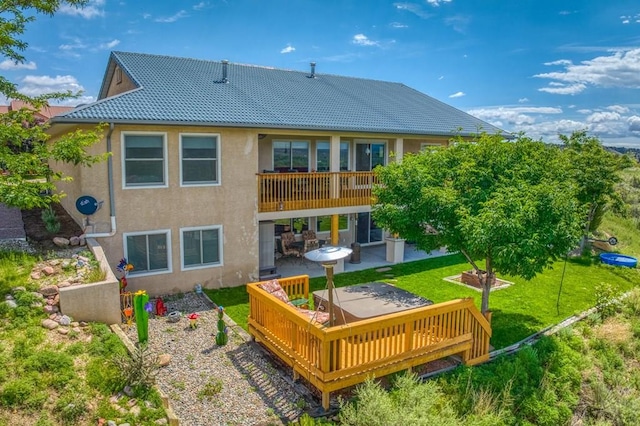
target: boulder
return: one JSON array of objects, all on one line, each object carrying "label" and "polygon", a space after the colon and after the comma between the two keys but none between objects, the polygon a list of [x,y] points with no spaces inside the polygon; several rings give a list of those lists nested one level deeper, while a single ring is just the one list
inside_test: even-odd
[{"label": "boulder", "polygon": [[44,319],[41,323],[42,327],[43,327],[47,329],[52,330],[58,327],[59,325],[59,323],[51,319]]},{"label": "boulder", "polygon": [[43,308],[45,313],[48,314],[54,314],[59,312],[59,308],[55,305],[48,305]]},{"label": "boulder", "polygon": [[73,236],[69,238],[69,242],[71,246],[79,246],[80,244],[80,238],[76,236]]},{"label": "boulder", "polygon": [[44,267],[41,270],[45,275],[50,276],[54,274],[55,274],[55,270],[53,266],[48,265]]},{"label": "boulder", "polygon": [[54,239],[53,237],[53,242],[56,246],[61,247],[65,247],[69,246],[70,242],[67,238],[59,237],[55,237]]},{"label": "boulder", "polygon": [[54,285],[48,285],[50,286],[45,286],[39,289],[39,291],[43,296],[47,297],[54,296],[58,294],[58,286]]},{"label": "boulder", "polygon": [[71,323],[71,319],[69,316],[65,315],[63,315],[58,321],[60,325],[69,326]]}]

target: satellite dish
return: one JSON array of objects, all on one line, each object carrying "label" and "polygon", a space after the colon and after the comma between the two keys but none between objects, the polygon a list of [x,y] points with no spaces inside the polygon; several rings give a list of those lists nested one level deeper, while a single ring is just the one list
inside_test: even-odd
[{"label": "satellite dish", "polygon": [[93,214],[97,211],[99,207],[99,203],[95,198],[91,196],[86,195],[79,197],[76,201],[76,208],[80,213],[84,215],[89,216]]}]

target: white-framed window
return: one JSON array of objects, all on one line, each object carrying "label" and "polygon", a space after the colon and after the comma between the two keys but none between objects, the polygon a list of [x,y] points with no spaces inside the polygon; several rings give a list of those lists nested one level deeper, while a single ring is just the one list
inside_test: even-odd
[{"label": "white-framed window", "polygon": [[169,229],[128,233],[123,234],[124,244],[124,254],[130,264],[134,265],[134,269],[130,271],[130,275],[137,276],[153,275],[172,272],[171,261],[171,234]]},{"label": "white-framed window", "polygon": [[220,266],[223,264],[222,226],[210,226],[208,227],[192,227],[180,229],[182,261],[182,269],[196,269]]},{"label": "white-framed window", "polygon": [[122,132],[122,150],[123,166],[122,168],[123,188],[167,187],[167,176],[168,172],[167,163],[167,154],[166,133],[126,132]]},{"label": "white-framed window", "polygon": [[299,172],[308,172],[309,168],[309,141],[273,141],[273,170],[280,172],[298,171]]},{"label": "white-framed window", "polygon": [[220,163],[219,134],[186,134],[180,134],[180,160],[181,186],[195,186],[216,185],[220,185]]},{"label": "white-framed window", "polygon": [[[323,232],[330,232],[331,228],[331,216],[318,216],[316,219],[316,229],[318,233]],[[339,214],[339,231],[345,231],[349,229],[349,215],[345,214]]]},{"label": "white-framed window", "polygon": [[321,172],[330,172],[330,143],[327,141],[316,141],[316,171]]},{"label": "white-framed window", "polygon": [[435,150],[443,147],[443,145],[439,143],[435,142],[421,142],[420,145],[420,151],[433,151]]},{"label": "white-framed window", "polygon": [[341,141],[340,144],[340,171],[349,171],[350,169],[349,165],[350,163],[350,156],[349,158],[350,150],[350,142],[345,141]]}]

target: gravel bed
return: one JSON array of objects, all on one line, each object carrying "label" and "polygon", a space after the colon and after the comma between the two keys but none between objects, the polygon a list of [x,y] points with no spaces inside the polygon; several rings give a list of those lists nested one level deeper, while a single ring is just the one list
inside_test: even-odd
[{"label": "gravel bed", "polygon": [[[166,317],[149,318],[149,348],[154,355],[171,354],[170,364],[161,368],[156,381],[159,387],[170,400],[171,406],[180,420],[180,425],[188,426],[215,425],[279,425],[298,418],[309,405],[318,405],[301,386],[292,382],[291,375],[271,362],[261,348],[256,343],[248,341],[246,333],[237,326],[229,328],[229,343],[221,347],[215,344],[217,312],[207,297],[192,292],[175,296],[162,297],[168,312],[179,311],[185,314],[199,312],[198,327],[194,329],[189,328],[189,320],[183,316],[177,323],[169,323]],[[132,342],[138,342],[135,324],[125,328],[125,332]],[[204,390],[218,387],[221,383],[221,391],[213,394]]]}]

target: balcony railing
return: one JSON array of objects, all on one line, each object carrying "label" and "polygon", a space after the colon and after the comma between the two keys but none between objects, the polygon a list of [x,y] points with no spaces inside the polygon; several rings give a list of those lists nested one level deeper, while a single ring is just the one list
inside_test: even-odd
[{"label": "balcony railing", "polygon": [[329,172],[327,173],[258,173],[259,212],[270,212],[366,205],[372,204],[372,186],[378,181],[373,172]]}]

